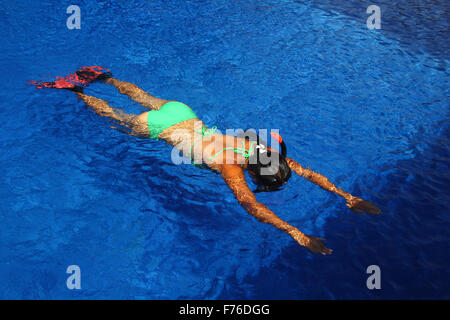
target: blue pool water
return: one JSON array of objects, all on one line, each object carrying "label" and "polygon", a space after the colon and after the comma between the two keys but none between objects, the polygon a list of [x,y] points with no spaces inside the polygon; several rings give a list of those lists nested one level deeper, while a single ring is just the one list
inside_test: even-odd
[{"label": "blue pool water", "polygon": [[[448,3],[441,1],[378,1],[382,15],[382,30],[368,30],[366,25],[368,1],[298,1],[284,0],[210,1],[163,0],[114,2],[104,1],[4,1],[0,10],[1,49],[0,54],[0,169],[0,299],[349,299],[450,298],[449,241],[449,141]],[[288,147],[288,156],[327,176],[345,190],[376,203],[383,211],[381,216],[359,215],[348,210],[342,200],[299,177],[293,176],[284,192],[260,193],[256,197],[282,218],[308,234],[325,237],[327,246],[335,250],[331,256],[314,255],[274,227],[260,223],[243,211],[218,175],[188,165],[176,166],[170,162],[170,148],[162,142],[140,140],[111,129],[111,123],[89,111],[70,91],[38,90],[25,84],[28,80],[67,74],[86,64],[109,67],[117,78],[133,82],[155,95],[186,102],[209,124],[225,128],[278,128]],[[143,109],[104,84],[92,84],[85,92],[108,100],[113,105],[135,113]],[[66,289],[66,267],[77,264],[81,269],[81,290]],[[366,289],[366,267],[377,264],[381,270],[381,290]],[[81,9],[81,30],[68,30],[66,7],[76,3]]]}]

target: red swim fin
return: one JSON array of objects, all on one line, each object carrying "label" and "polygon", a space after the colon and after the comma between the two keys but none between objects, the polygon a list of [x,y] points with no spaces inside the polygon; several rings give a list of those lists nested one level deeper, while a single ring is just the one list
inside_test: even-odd
[{"label": "red swim fin", "polygon": [[34,85],[39,89],[48,88],[65,89],[76,92],[83,92],[83,86],[79,85],[78,85],[73,82],[68,81],[66,78],[61,78],[57,77],[57,80],[53,81],[47,82],[29,81],[28,84],[33,85]]},{"label": "red swim fin", "polygon": [[107,79],[112,77],[112,73],[107,69],[100,66],[91,66],[89,67],[81,67],[75,74],[77,77],[78,81],[79,81],[84,84],[87,84],[95,81],[99,81]]},{"label": "red swim fin", "polygon": [[49,88],[66,89],[77,92],[82,92],[84,87],[93,82],[103,80],[112,77],[111,73],[108,69],[98,66],[92,66],[90,67],[82,67],[77,71],[73,74],[63,77],[56,77],[56,80],[48,82],[30,81],[29,80],[28,84],[35,85],[38,89]]}]

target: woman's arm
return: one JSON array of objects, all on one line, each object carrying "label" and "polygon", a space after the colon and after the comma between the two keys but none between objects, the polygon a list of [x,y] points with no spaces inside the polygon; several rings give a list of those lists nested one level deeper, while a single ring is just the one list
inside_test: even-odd
[{"label": "woman's arm", "polygon": [[324,239],[306,235],[296,228],[281,219],[276,215],[265,205],[257,201],[253,193],[249,188],[245,180],[245,176],[242,169],[240,167],[232,165],[223,165],[221,171],[222,177],[233,192],[240,205],[250,214],[257,218],[261,222],[270,224],[290,235],[296,242],[316,253],[331,254],[332,250],[325,247],[322,242]]},{"label": "woman's arm", "polygon": [[346,205],[352,210],[359,213],[364,213],[364,211],[370,214],[380,214],[381,210],[372,203],[366,200],[360,199],[362,198],[352,196],[351,194],[344,191],[340,188],[335,186],[328,178],[307,168],[302,167],[299,163],[289,158],[286,158],[288,164],[291,169],[299,175],[316,184],[322,188],[328,191],[333,192],[346,199],[347,203]]}]

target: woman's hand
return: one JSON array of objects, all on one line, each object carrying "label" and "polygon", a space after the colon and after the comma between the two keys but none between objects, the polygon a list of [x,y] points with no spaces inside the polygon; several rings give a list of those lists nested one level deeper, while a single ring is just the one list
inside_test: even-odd
[{"label": "woman's hand", "polygon": [[320,253],[324,255],[328,255],[332,253],[333,250],[328,248],[322,243],[326,239],[312,236],[307,236],[307,238],[308,238],[306,247],[311,251],[314,253]]},{"label": "woman's hand", "polygon": [[375,205],[369,201],[356,197],[351,197],[347,202],[347,207],[356,212],[361,214],[366,212],[370,214],[377,215],[381,213],[381,210]]},{"label": "woman's hand", "polygon": [[322,243],[325,239],[312,236],[309,236],[300,232],[298,229],[295,229],[288,232],[294,240],[314,253],[320,253],[324,255],[328,255],[332,253],[333,250],[328,248]]}]

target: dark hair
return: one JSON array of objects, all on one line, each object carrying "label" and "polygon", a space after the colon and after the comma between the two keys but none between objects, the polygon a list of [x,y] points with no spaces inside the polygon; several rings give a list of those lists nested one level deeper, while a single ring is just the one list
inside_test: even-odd
[{"label": "dark hair", "polygon": [[257,136],[256,146],[253,154],[249,159],[247,168],[252,175],[253,180],[258,186],[256,192],[265,191],[277,191],[288,181],[291,176],[291,170],[286,160],[286,146],[279,135],[272,135],[278,139],[281,149],[281,153],[280,153],[273,149],[267,149],[266,144]]}]

